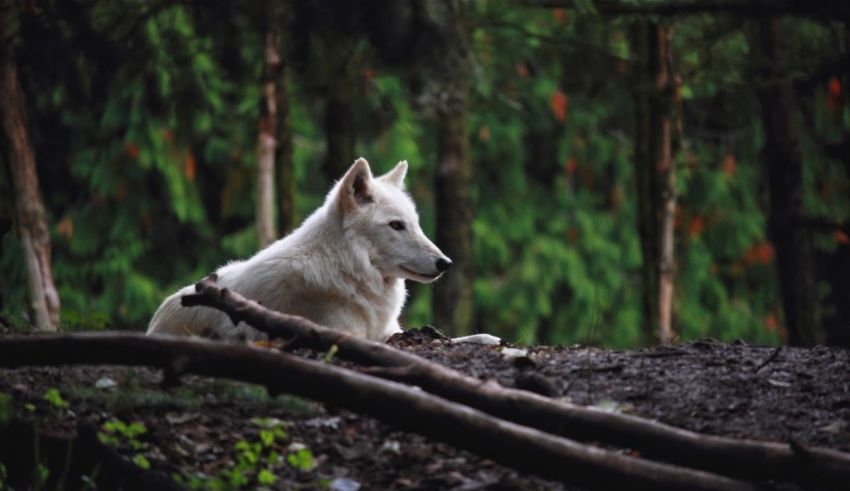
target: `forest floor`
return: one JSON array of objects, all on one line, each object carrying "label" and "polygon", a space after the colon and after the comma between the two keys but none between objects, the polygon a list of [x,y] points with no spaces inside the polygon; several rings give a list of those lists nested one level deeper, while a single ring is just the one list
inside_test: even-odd
[{"label": "forest floor", "polygon": [[[81,461],[102,459],[102,466],[84,471],[90,480],[101,480],[100,489],[108,489],[109,470],[125,481],[123,489],[164,489],[177,478],[195,488],[225,489],[230,482],[251,490],[263,485],[269,489],[451,489],[455,490],[500,489],[577,489],[527,475],[415,434],[397,431],[370,418],[282,395],[271,398],[262,388],[239,383],[185,376],[180,386],[163,390],[159,370],[117,367],[66,367],[0,370],[0,399],[4,396],[18,426],[0,433],[0,462],[5,461],[10,483],[38,479],[32,468],[34,421],[41,433],[55,439],[39,442],[46,480],[65,480],[65,489],[76,489],[83,483],[68,477]],[[422,330],[395,336],[391,344],[482,379],[495,379],[505,386],[525,388],[580,404],[651,418],[679,427],[710,434],[785,442],[790,440],[850,452],[850,349],[817,347],[813,349],[779,348],[706,340],[654,349],[621,351],[582,347],[532,347],[516,353],[501,347],[450,344]],[[118,460],[99,457],[79,439],[72,448],[54,443],[75,434],[100,433]],[[763,483],[766,489],[801,489],[783,483]]]}]

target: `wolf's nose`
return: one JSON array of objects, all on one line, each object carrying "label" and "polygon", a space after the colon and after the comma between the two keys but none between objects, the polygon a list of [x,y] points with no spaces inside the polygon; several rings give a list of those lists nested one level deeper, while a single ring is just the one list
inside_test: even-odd
[{"label": "wolf's nose", "polygon": [[439,272],[443,272],[449,269],[452,265],[452,261],[447,258],[441,258],[436,261],[436,267]]}]

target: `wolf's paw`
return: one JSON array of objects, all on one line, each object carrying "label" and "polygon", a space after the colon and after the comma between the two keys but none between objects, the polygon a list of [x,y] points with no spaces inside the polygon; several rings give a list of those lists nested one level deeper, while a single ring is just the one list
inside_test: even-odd
[{"label": "wolf's paw", "polygon": [[501,338],[488,334],[482,333],[481,334],[477,334],[459,337],[451,339],[451,343],[467,343],[485,345],[501,345]]}]

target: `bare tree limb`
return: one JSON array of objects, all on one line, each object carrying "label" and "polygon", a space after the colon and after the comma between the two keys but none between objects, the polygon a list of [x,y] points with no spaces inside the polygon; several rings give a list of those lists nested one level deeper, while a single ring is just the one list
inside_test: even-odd
[{"label": "bare tree limb", "polygon": [[417,385],[428,392],[475,408],[501,418],[548,432],[586,441],[594,441],[638,450],[642,455],[685,466],[737,477],[756,479],[779,479],[816,484],[832,489],[841,489],[850,479],[850,455],[831,450],[812,447],[805,459],[785,444],[735,439],[696,433],[634,416],[599,411],[555,400],[525,391],[507,388],[494,383],[485,383],[441,365],[384,344],[353,337],[342,331],[321,326],[306,319],[269,310],[235,292],[216,287],[214,277],[209,277],[196,284],[197,294],[184,296],[181,301],[184,306],[203,305],[224,311],[236,322],[244,321],[273,337],[297,338],[299,345],[323,352],[336,345],[336,356],[369,366],[406,368],[406,370],[375,371],[382,376]]},{"label": "bare tree limb", "polygon": [[10,368],[35,365],[104,364],[176,368],[175,359],[181,359],[180,373],[226,378],[263,385],[273,392],[285,392],[328,403],[371,416],[404,430],[416,432],[473,452],[508,466],[545,477],[598,489],[618,488],[663,490],[756,490],[751,484],[700,471],[654,462],[592,447],[493,417],[480,411],[446,400],[408,386],[328,364],[245,345],[181,338],[149,337],[139,334],[102,333],[36,337],[12,337],[0,340],[0,366]]},{"label": "bare tree limb", "polygon": [[[649,15],[670,16],[689,15],[707,13],[728,13],[753,17],[760,17],[774,15],[795,15],[819,18],[825,20],[850,20],[850,6],[845,2],[836,2],[829,0],[656,0],[637,2],[622,0],[592,0],[592,9],[603,15]],[[578,8],[576,0],[523,0],[526,5],[537,7],[558,8]]]}]

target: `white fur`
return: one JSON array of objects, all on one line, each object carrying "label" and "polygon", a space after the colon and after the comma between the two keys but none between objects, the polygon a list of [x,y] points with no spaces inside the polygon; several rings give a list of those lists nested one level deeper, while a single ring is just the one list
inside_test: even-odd
[{"label": "white fur", "polygon": [[[386,175],[374,179],[366,159],[360,158],[330,191],[324,204],[303,222],[298,229],[244,261],[234,261],[218,269],[218,286],[229,288],[274,310],[302,316],[326,326],[344,330],[356,336],[382,341],[401,331],[398,321],[406,296],[404,278],[427,283],[435,280],[441,273],[437,268],[437,259],[449,260],[422,232],[413,201],[402,188],[408,164],[403,161]],[[148,334],[202,335],[215,337],[255,339],[265,337],[243,323],[236,327],[222,312],[206,307],[181,307],[179,298],[194,291],[194,286],[187,286],[166,299],[149,322]],[[395,221],[403,222],[405,230],[396,230],[390,224]]]}]

